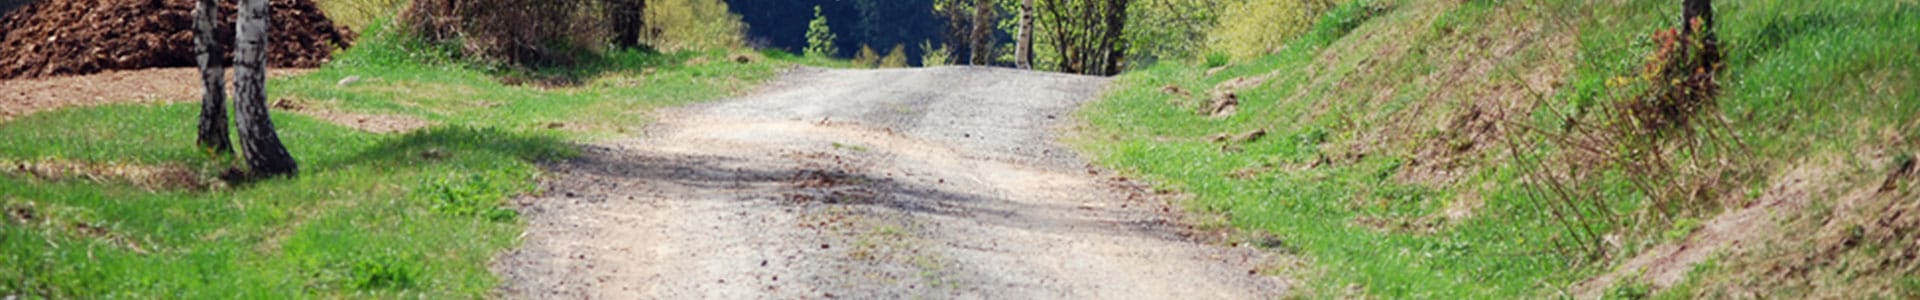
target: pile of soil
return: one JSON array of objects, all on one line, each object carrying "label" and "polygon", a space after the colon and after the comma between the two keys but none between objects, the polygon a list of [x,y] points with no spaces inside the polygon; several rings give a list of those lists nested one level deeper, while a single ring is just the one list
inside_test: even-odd
[{"label": "pile of soil", "polygon": [[[35,78],[48,76],[90,74],[104,71],[164,67],[196,67],[192,50],[192,16],[193,0],[42,0],[7,13],[0,23],[0,79]],[[329,61],[333,49],[351,46],[352,33],[330,21],[312,0],[271,0],[270,32],[268,58],[271,67],[312,68]],[[228,51],[223,61],[231,62],[236,1],[221,1],[221,20],[218,35]]]}]

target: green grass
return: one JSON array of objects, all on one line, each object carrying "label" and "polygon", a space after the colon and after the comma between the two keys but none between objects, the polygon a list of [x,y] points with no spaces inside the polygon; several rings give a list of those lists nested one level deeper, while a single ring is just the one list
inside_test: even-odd
[{"label": "green grass", "polygon": [[[1559,295],[1572,283],[1605,269],[1612,261],[1586,262],[1556,254],[1554,242],[1566,239],[1556,217],[1545,212],[1519,179],[1524,171],[1499,145],[1462,159],[1474,168],[1442,184],[1406,182],[1395,177],[1418,156],[1420,145],[1456,134],[1448,121],[1468,104],[1494,97],[1470,92],[1439,96],[1438,91],[1485,91],[1558,58],[1571,60],[1565,86],[1551,91],[1543,108],[1573,111],[1617,99],[1607,80],[1636,77],[1652,46],[1648,35],[1678,18],[1678,2],[1639,0],[1611,3],[1564,3],[1552,1],[1471,1],[1455,4],[1383,0],[1389,10],[1371,18],[1353,16],[1365,6],[1349,3],[1331,13],[1309,34],[1278,53],[1232,65],[1216,74],[1206,75],[1207,66],[1159,64],[1120,77],[1105,97],[1079,113],[1090,128],[1073,141],[1102,163],[1197,197],[1187,205],[1196,211],[1226,213],[1236,228],[1268,231],[1286,241],[1286,250],[1308,257],[1319,271],[1302,286],[1306,296],[1337,297],[1356,285],[1366,294],[1386,298],[1523,298]],[[1920,117],[1913,73],[1920,70],[1920,57],[1913,54],[1920,37],[1920,7],[1897,1],[1853,1],[1806,3],[1782,0],[1726,2],[1720,6],[1720,35],[1730,51],[1720,106],[1753,153],[1745,163],[1769,170],[1797,163],[1802,158],[1848,152]],[[1570,50],[1531,44],[1510,55],[1482,52],[1475,43],[1507,39],[1514,26],[1577,27]],[[1481,201],[1473,217],[1429,233],[1383,230],[1358,224],[1360,219],[1415,220],[1444,209],[1458,201]],[[1210,88],[1230,79],[1273,73],[1268,83],[1239,92],[1240,110],[1232,117],[1217,120],[1195,113]],[[1599,229],[1629,235],[1622,258],[1664,235],[1682,235],[1696,225],[1647,222]],[[1645,200],[1621,173],[1609,172],[1588,180],[1603,191],[1614,210],[1633,211]],[[1206,136],[1267,128],[1270,137],[1238,146],[1244,151],[1223,151]],[[1492,55],[1495,69],[1480,77],[1449,71],[1451,65]],[[1522,157],[1551,155],[1553,144],[1523,145]],[[1237,179],[1227,174],[1262,167],[1275,170],[1249,179]],[[1189,97],[1162,92],[1170,84],[1194,92]],[[1539,117],[1536,126],[1549,127],[1555,120]]]},{"label": "green grass", "polygon": [[[431,121],[431,127],[402,134],[372,134],[296,113],[274,112],[280,135],[302,167],[299,177],[202,190],[144,188],[130,183],[72,178],[51,181],[11,171],[0,176],[0,205],[9,213],[0,223],[0,295],[60,298],[480,298],[498,283],[485,265],[496,253],[514,245],[523,225],[506,201],[511,196],[533,193],[540,170],[535,163],[574,156],[573,143],[617,136],[646,124],[650,109],[722,98],[745,90],[794,62],[776,59],[735,64],[724,51],[667,54],[611,53],[583,67],[501,73],[468,66],[439,51],[375,29],[355,48],[337,54],[336,61],[313,73],[269,82],[272,99],[295,99],[312,109],[405,116]],[[212,156],[194,146],[195,103],[117,105],[62,109],[0,123],[0,162],[62,161],[100,165],[185,166],[204,180],[239,162],[228,156]],[[579,80],[577,85],[549,88],[500,84],[501,76],[548,76]],[[349,75],[364,78],[343,88],[335,83]]]}]

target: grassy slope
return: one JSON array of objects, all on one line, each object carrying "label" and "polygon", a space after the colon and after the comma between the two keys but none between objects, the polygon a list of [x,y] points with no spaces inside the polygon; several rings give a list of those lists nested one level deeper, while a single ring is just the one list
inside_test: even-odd
[{"label": "grassy slope", "polygon": [[[566,157],[573,151],[570,143],[607,137],[645,124],[648,109],[725,97],[770,77],[790,62],[769,60],[736,65],[721,52],[662,55],[615,53],[589,67],[538,74],[582,78],[581,86],[550,89],[501,85],[495,77],[450,61],[437,52],[385,35],[371,36],[320,71],[269,83],[274,99],[296,99],[319,108],[362,113],[395,114],[430,120],[434,127],[406,134],[370,134],[298,114],[275,113],[281,136],[302,165],[301,177],[200,191],[163,189],[156,191],[113,180],[97,181],[73,178],[49,181],[12,172],[0,177],[0,203],[10,214],[0,225],[0,295],[50,296],[56,298],[262,298],[366,296],[465,298],[483,296],[497,281],[485,266],[494,253],[513,245],[521,227],[503,201],[510,195],[532,192],[539,172],[535,162]],[[226,157],[212,158],[192,145],[195,103],[69,108],[32,115],[0,125],[0,161],[25,162],[65,161],[98,165],[183,166],[205,177],[236,162]],[[359,84],[338,88],[335,83],[346,76],[363,76]],[[544,125],[556,122],[568,124],[559,131]]]},{"label": "grassy slope", "polygon": [[[1501,298],[1554,295],[1620,258],[1585,265],[1551,254],[1558,230],[1524,192],[1517,167],[1497,142],[1515,135],[1516,130],[1465,126],[1486,118],[1553,125],[1536,106],[1568,110],[1582,102],[1607,101],[1608,79],[1635,77],[1652,46],[1647,36],[1677,19],[1678,5],[1669,1],[1384,1],[1375,5],[1390,8],[1345,33],[1341,20],[1352,20],[1353,4],[1335,11],[1308,36],[1275,54],[1229,65],[1211,74],[1206,66],[1162,64],[1122,76],[1116,88],[1080,114],[1091,127],[1076,141],[1102,162],[1196,196],[1192,209],[1227,214],[1234,227],[1270,231],[1287,242],[1280,250],[1299,253],[1317,269],[1304,272],[1309,295],[1332,296],[1357,292],[1390,298]],[[1880,145],[1889,134],[1920,140],[1920,95],[1913,72],[1920,68],[1913,46],[1920,42],[1920,7],[1897,1],[1849,1],[1810,3],[1783,0],[1721,2],[1720,31],[1730,50],[1721,109],[1754,152],[1741,163],[1765,170],[1751,185],[1765,187],[1782,171],[1817,157],[1848,156],[1857,148]],[[1197,114],[1211,88],[1224,82],[1270,74],[1270,81],[1239,91],[1239,113],[1220,120]],[[1631,252],[1663,239],[1653,232],[1687,232],[1682,228],[1628,228],[1617,231],[1634,235],[1622,251]],[[1267,138],[1227,146],[1208,140],[1217,133],[1235,134],[1256,129],[1268,130]],[[1862,161],[1839,173],[1884,173],[1882,161]],[[1633,193],[1614,193],[1606,201],[1628,209],[1643,200]],[[1895,144],[1887,152],[1914,152],[1916,146]],[[1549,147],[1533,147],[1526,155],[1553,153]],[[1167,92],[1168,85],[1193,93]]]}]

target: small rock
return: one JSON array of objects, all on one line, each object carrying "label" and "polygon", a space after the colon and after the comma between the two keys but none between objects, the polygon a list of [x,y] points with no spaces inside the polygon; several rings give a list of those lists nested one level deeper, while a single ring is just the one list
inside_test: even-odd
[{"label": "small rock", "polygon": [[361,81],[361,77],[357,76],[347,76],[338,82],[336,86],[345,87],[357,83]]}]

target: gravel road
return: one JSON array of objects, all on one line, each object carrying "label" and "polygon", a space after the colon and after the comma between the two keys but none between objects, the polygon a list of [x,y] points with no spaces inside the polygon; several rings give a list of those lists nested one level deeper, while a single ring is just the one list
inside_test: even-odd
[{"label": "gravel road", "polygon": [[796,69],[748,97],[669,111],[641,137],[584,146],[582,157],[551,165],[541,195],[516,199],[529,224],[522,246],[496,259],[493,267],[506,281],[497,293],[507,298],[728,299],[946,299],[1271,299],[1287,290],[1284,279],[1256,274],[1270,254],[1246,247],[1225,247],[1192,241],[1174,209],[1139,185],[1094,167],[1055,141],[1072,111],[1101,92],[1108,79],[992,68],[946,67],[925,69],[857,70]]}]

